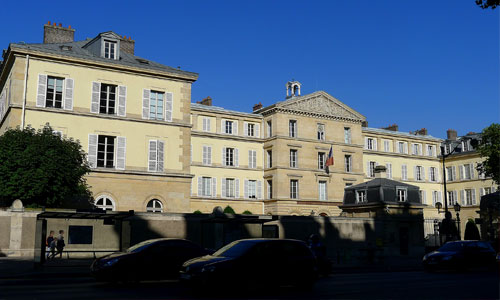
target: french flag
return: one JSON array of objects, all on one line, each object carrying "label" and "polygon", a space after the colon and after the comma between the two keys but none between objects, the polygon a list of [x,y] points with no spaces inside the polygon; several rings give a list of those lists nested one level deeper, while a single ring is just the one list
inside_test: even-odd
[{"label": "french flag", "polygon": [[326,160],[326,162],[325,167],[328,173],[328,168],[329,166],[333,166],[334,164],[333,151],[332,146],[331,146],[328,156]]}]

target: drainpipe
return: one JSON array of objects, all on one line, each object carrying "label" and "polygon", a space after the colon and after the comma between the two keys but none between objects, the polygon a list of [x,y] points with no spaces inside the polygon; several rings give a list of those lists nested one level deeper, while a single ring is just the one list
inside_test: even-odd
[{"label": "drainpipe", "polygon": [[21,126],[22,130],[24,130],[25,116],[26,101],[27,87],[28,72],[29,60],[29,55],[26,55],[26,65],[25,72],[24,85],[23,98],[22,111],[22,115]]}]

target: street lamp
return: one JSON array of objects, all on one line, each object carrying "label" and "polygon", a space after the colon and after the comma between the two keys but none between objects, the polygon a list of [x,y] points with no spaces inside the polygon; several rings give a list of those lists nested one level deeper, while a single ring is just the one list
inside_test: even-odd
[{"label": "street lamp", "polygon": [[454,209],[456,213],[457,219],[457,224],[458,236],[458,240],[461,240],[461,236],[460,221],[459,213],[461,208],[460,204],[457,201],[454,205]]}]

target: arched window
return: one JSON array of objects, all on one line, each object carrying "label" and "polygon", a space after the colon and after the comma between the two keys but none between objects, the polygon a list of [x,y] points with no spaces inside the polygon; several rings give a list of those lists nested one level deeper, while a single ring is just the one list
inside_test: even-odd
[{"label": "arched window", "polygon": [[107,210],[114,211],[115,209],[115,203],[113,199],[111,197],[107,196],[100,196],[95,202],[95,206],[103,210]]},{"label": "arched window", "polygon": [[147,204],[147,212],[159,212],[159,213],[163,212],[163,205],[161,201],[157,199],[151,199]]}]

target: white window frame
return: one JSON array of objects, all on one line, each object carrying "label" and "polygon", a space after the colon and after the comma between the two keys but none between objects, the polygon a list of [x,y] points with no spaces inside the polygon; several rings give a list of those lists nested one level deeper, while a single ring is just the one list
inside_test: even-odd
[{"label": "white window frame", "polygon": [[235,148],[228,147],[224,149],[225,151],[225,166],[236,166],[235,161]]},{"label": "white window frame", "polygon": [[209,166],[212,165],[212,147],[208,145],[203,145],[202,148],[202,164],[205,165]]},{"label": "white window frame", "polygon": [[266,179],[267,191],[267,198],[269,199],[273,199],[273,183],[271,179],[267,180]]},{"label": "white window frame", "polygon": [[[149,119],[152,120],[164,120],[165,118],[165,114],[166,94],[163,92],[154,90],[150,90],[149,105]],[[162,105],[160,110],[158,109],[159,107],[158,102],[159,104],[158,96],[161,95],[162,97],[161,101]],[[154,111],[154,116],[152,116],[152,108],[154,107],[155,113]],[[154,106],[153,104],[153,99],[155,102]],[[155,97],[154,99],[152,98]]]},{"label": "white window frame", "polygon": [[400,187],[396,187],[396,198],[397,202],[407,202],[408,200],[407,193],[407,189],[405,188]]},{"label": "white window frame", "polygon": [[213,195],[212,188],[213,190],[212,183],[212,177],[202,176],[201,179],[202,180],[201,187],[202,194],[199,196],[206,197],[213,197],[212,193]]},{"label": "white window frame", "polygon": [[294,149],[290,149],[290,168],[298,168],[298,150]]},{"label": "white window frame", "polygon": [[429,181],[434,182],[438,181],[437,180],[436,168],[434,167],[430,167],[429,170]]},{"label": "white window frame", "polygon": [[356,195],[356,203],[367,203],[367,190],[357,190],[355,191]]},{"label": "white window frame", "polygon": [[202,117],[202,130],[206,132],[210,132],[211,130],[211,121],[210,117]]},{"label": "white window frame", "polygon": [[[152,199],[150,200],[149,200],[146,206],[146,210],[147,212],[156,213],[162,213],[163,211],[163,204],[161,200],[156,199]],[[151,207],[150,205],[151,203]]]},{"label": "white window frame", "polygon": [[233,178],[226,178],[222,180],[225,180],[225,197],[230,198],[235,198],[236,196],[236,180]]},{"label": "white window frame", "polygon": [[371,178],[375,177],[375,172],[376,162],[372,161],[370,161],[369,164],[368,177],[373,177]]},{"label": "white window frame", "polygon": [[272,156],[273,151],[272,150],[268,150],[266,151],[267,161],[267,168],[272,168],[273,164],[273,154]]},{"label": "white window frame", "polygon": [[258,198],[257,191],[257,180],[248,180],[248,189],[247,194],[249,199],[256,199]]},{"label": "white window frame", "polygon": [[322,201],[327,201],[327,181],[320,181],[318,182],[318,186],[319,200]]},{"label": "white window frame", "polygon": [[321,141],[324,141],[325,139],[325,125],[320,123],[318,123],[317,126],[317,139]]},{"label": "white window frame", "polygon": [[[104,54],[104,58],[116,60],[117,58],[117,54],[118,44],[116,41],[104,40],[104,51],[103,49]],[[106,50],[107,48],[108,50],[108,51]]]},{"label": "white window frame", "polygon": [[255,169],[257,166],[257,151],[255,150],[249,150],[249,168]]},{"label": "white window frame", "polygon": [[299,180],[297,179],[291,179],[290,182],[290,199],[298,199],[299,197]]},{"label": "white window frame", "polygon": [[344,156],[345,172],[351,173],[349,172],[352,172],[352,155],[346,155]]},{"label": "white window frame", "polygon": [[247,136],[252,137],[254,137],[256,133],[256,124],[252,123],[248,123],[246,124],[247,130],[246,128],[247,134]]},{"label": "white window frame", "polygon": [[392,174],[392,165],[391,163],[387,163],[386,166],[386,176],[388,179],[392,179],[393,175]]},{"label": "white window frame", "polygon": [[367,144],[366,146],[368,150],[375,150],[374,147],[375,145],[374,138],[368,137],[367,140]]},{"label": "white window frame", "polygon": [[383,140],[384,148],[384,152],[391,152],[390,149],[390,141],[388,140]]},{"label": "white window frame", "polygon": [[415,167],[416,175],[415,173],[416,177],[415,180],[419,181],[423,181],[424,180],[423,177],[423,167],[421,166],[417,166]]},{"label": "white window frame", "polygon": [[266,122],[267,126],[266,124],[267,128],[267,137],[271,137],[272,135],[272,120],[269,120]]},{"label": "white window frame", "polygon": [[[65,86],[65,78],[53,76],[47,76],[45,99],[44,107],[63,109],[64,107]],[[57,87],[57,82],[61,80],[61,92],[60,90],[61,98],[61,107],[56,107],[55,105],[56,101],[56,97],[57,91],[56,93]],[[50,79],[54,79],[54,87],[53,98],[49,99],[48,95],[49,91],[49,83]],[[48,101],[52,101],[51,106],[47,105]]]},{"label": "white window frame", "polygon": [[297,136],[297,120],[289,120],[289,137],[296,138]]},{"label": "white window frame", "polygon": [[326,157],[326,153],[324,152],[318,152],[318,169],[321,170],[325,169]]},{"label": "white window frame", "polygon": [[351,134],[351,128],[349,127],[344,127],[344,143],[346,144],[350,144],[352,143]]},{"label": "white window frame", "polygon": [[[107,210],[111,211],[115,211],[116,210],[116,206],[115,202],[110,196],[106,195],[101,195],[95,200],[94,205],[99,209],[101,209],[105,211]],[[109,200],[111,203],[111,205],[105,203],[108,202],[105,200]],[[98,204],[101,200],[104,203],[102,204]]]},{"label": "white window frame", "polygon": [[229,134],[231,135],[235,134],[234,126],[235,122],[231,120],[224,120],[224,132],[225,134]]},{"label": "white window frame", "polygon": [[408,180],[408,169],[406,164],[403,164],[401,170],[402,168],[402,172],[401,179],[404,180]]},{"label": "white window frame", "polygon": [[[104,135],[98,135],[97,138],[97,152],[96,165],[97,167],[106,168],[116,168],[117,148],[117,138],[116,136]],[[111,138],[113,142],[113,165],[111,166],[106,166],[107,159],[110,154],[111,153],[106,150],[108,150],[109,140]],[[99,151],[99,145],[103,145],[99,141],[100,137],[105,137],[104,144],[104,160],[103,165],[99,166],[99,153],[103,151]]]}]

